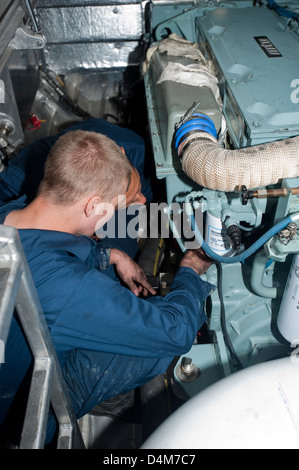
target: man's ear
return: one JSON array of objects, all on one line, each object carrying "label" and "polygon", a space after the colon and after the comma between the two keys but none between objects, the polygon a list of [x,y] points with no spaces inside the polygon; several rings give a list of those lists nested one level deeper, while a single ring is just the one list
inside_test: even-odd
[{"label": "man's ear", "polygon": [[113,217],[115,210],[114,204],[107,202],[102,202],[100,196],[95,195],[89,199],[85,206],[85,217],[95,217],[97,225],[100,226],[104,225],[105,223]]},{"label": "man's ear", "polygon": [[100,197],[96,195],[90,198],[85,205],[84,210],[85,216],[88,217],[95,215],[97,206],[100,204]]}]

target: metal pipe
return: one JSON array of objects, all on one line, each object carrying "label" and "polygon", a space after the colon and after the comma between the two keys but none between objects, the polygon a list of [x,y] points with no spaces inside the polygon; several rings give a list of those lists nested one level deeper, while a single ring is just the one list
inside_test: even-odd
[{"label": "metal pipe", "polygon": [[263,250],[255,255],[251,273],[251,286],[255,293],[263,297],[269,298],[273,298],[273,299],[277,297],[277,287],[272,287],[266,286],[263,282],[263,277],[264,275],[266,262],[270,260]]},{"label": "metal pipe", "polygon": [[[244,185],[248,188],[259,188],[278,183],[281,179],[299,176],[299,136],[240,149],[226,149],[220,145],[215,137],[215,129],[213,133],[207,126],[198,125],[195,117],[175,130],[175,137],[177,152],[181,159],[183,171],[194,181],[200,185],[207,188],[220,191],[239,191]],[[189,121],[196,124],[185,129],[183,126],[189,125]]]},{"label": "metal pipe", "polygon": [[31,5],[30,0],[24,0],[27,11],[32,23],[34,31],[38,33],[40,32],[40,28],[38,26],[33,10]]}]

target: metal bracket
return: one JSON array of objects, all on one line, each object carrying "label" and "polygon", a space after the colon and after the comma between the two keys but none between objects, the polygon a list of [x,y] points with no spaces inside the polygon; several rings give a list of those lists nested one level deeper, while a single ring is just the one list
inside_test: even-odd
[{"label": "metal bracket", "polygon": [[180,119],[178,123],[177,122],[175,126],[175,130],[176,130],[189,119],[196,110],[201,103],[201,101],[197,102],[199,103],[193,102],[193,104],[191,106],[186,112]]},{"label": "metal bracket", "polygon": [[34,32],[29,28],[24,26],[25,27],[17,27],[14,38],[10,40],[9,46],[16,50],[33,49],[43,49],[46,44],[46,40],[44,36],[40,33]]}]

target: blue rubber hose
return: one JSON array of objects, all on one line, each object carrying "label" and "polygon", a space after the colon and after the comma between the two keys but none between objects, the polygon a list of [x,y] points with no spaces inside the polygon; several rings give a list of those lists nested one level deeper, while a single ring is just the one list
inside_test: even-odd
[{"label": "blue rubber hose", "polygon": [[204,240],[198,228],[194,218],[193,214],[189,214],[190,219],[191,223],[191,228],[194,234],[197,241],[203,249],[206,254],[215,261],[223,263],[231,264],[243,261],[254,253],[262,246],[271,238],[277,233],[289,224],[299,217],[298,213],[287,217],[276,224],[261,236],[257,241],[253,243],[250,247],[240,254],[229,258],[224,257],[217,254],[210,248]]},{"label": "blue rubber hose", "polygon": [[207,116],[203,114],[198,113],[194,113],[189,120],[184,123],[176,130],[175,135],[175,147],[178,148],[179,144],[185,140],[184,138],[187,137],[190,132],[195,132],[202,131],[206,132],[216,138],[217,138],[217,132],[214,124],[212,120]]},{"label": "blue rubber hose", "polygon": [[268,3],[270,7],[274,9],[278,14],[285,17],[290,18],[297,19],[295,20],[299,21],[299,17],[298,13],[293,12],[293,11],[283,7],[275,2],[274,0],[267,0]]}]

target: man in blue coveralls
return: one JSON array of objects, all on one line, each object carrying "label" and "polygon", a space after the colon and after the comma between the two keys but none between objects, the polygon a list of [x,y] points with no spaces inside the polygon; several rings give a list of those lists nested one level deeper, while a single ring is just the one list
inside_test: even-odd
[{"label": "man in blue coveralls", "polygon": [[[132,164],[133,165],[131,194],[126,194],[127,205],[136,203],[139,204],[150,203],[152,199],[152,193],[150,179],[144,176],[145,156],[145,144],[143,139],[133,131],[99,118],[90,118],[74,124],[57,134],[41,138],[31,143],[23,148],[16,157],[12,158],[5,169],[0,175],[0,203],[7,202],[23,197],[29,202],[35,197],[40,182],[43,176],[44,170],[44,165],[49,152],[59,137],[70,131],[80,129],[78,130],[94,131],[105,135],[110,138],[121,147]],[[115,217],[116,235],[112,242],[108,239],[102,240],[102,246],[113,246],[125,250],[132,258],[136,255],[138,248],[136,239],[131,239],[128,237],[118,237],[118,222],[124,220],[128,223],[134,216]]]},{"label": "man in blue coveralls", "polygon": [[[43,176],[37,194],[28,205],[21,199],[2,205],[0,223],[17,227],[73,404],[75,412],[78,418],[91,411],[98,403],[142,385],[157,375],[165,372],[173,357],[187,352],[191,347],[197,332],[206,320],[202,306],[205,299],[211,292],[213,286],[199,278],[212,263],[201,250],[192,250],[186,253],[175,276],[170,292],[163,298],[153,295],[146,299],[138,297],[140,292],[154,294],[142,270],[127,253],[116,247],[102,246],[92,238],[105,219],[107,205],[116,209],[121,197],[132,191],[132,166],[120,147],[105,135],[89,131],[76,130],[67,132],[56,141],[47,158]],[[25,342],[20,341],[20,329],[15,319],[8,343],[3,373],[16,365],[16,358],[22,357],[22,367],[30,365],[31,357]],[[117,274],[129,288],[121,285],[112,268],[116,268]]]}]

